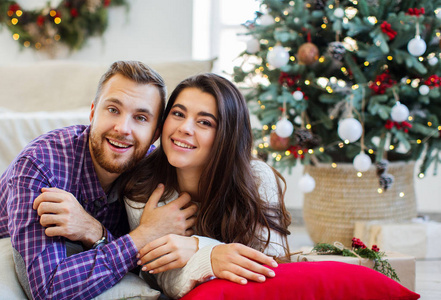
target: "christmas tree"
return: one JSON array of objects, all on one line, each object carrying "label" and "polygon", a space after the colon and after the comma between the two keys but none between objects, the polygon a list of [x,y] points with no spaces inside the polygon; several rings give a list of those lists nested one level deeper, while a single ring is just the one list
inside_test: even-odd
[{"label": "christmas tree", "polygon": [[423,156],[420,172],[422,178],[429,165],[434,164],[435,174],[440,160],[441,139],[440,50],[441,0],[435,0],[327,0],[261,0],[261,11],[256,12],[256,18],[244,24],[250,37],[246,50],[238,56],[239,64],[234,70],[234,81],[244,89],[251,112],[260,120],[262,127],[255,130],[256,146],[255,153],[262,157],[272,157],[275,166],[281,169],[290,168],[300,162],[304,164],[342,162],[353,162],[356,170],[365,171],[375,162],[379,163],[385,160],[416,160]]}]

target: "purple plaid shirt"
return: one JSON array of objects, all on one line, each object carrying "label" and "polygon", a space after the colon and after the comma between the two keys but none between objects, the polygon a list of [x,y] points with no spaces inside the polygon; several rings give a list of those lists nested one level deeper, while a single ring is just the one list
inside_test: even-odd
[{"label": "purple plaid shirt", "polygon": [[[127,218],[123,205],[113,197],[108,198],[103,190],[95,173],[88,145],[89,127],[82,125],[68,127],[52,131],[32,141],[19,155],[0,178],[0,238],[11,236],[12,245],[23,257],[32,294],[35,299],[88,299],[96,296],[113,286],[131,269],[135,267],[137,250],[128,232]],[[110,243],[99,249],[88,250],[68,257],[66,255],[66,239],[61,237],[49,237],[45,235],[44,228],[40,225],[37,211],[32,208],[33,202],[43,187],[56,187],[72,193],[85,209],[90,214],[103,224],[107,229]]]}]

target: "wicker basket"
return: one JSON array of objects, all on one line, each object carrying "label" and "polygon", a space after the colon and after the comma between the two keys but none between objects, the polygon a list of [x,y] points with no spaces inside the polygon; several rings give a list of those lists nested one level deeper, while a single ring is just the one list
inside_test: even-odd
[{"label": "wicker basket", "polygon": [[304,172],[312,176],[316,182],[315,190],[304,195],[304,221],[309,234],[314,243],[332,243],[339,240],[346,246],[350,246],[356,221],[384,220],[391,221],[408,220],[417,216],[414,186],[414,162],[391,162],[386,172],[396,177],[392,187],[382,193],[378,193],[379,181],[374,167],[363,173],[363,177],[358,177],[357,173],[352,164],[339,164],[335,169],[327,164],[320,164],[316,166],[305,166]]}]

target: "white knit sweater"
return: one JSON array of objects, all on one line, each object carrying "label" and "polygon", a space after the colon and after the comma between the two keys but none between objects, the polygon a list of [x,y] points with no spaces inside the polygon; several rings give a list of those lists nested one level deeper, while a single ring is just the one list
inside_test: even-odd
[{"label": "white knit sweater", "polygon": [[[166,295],[172,298],[179,298],[183,296],[197,285],[215,277],[211,265],[211,252],[214,247],[222,243],[216,240],[206,237],[196,236],[199,240],[198,250],[187,263],[183,268],[175,269],[160,273],[156,275],[158,283]],[[251,163],[254,175],[258,179],[259,193],[262,198],[274,206],[278,205],[278,191],[276,178],[270,167],[264,162],[253,160]],[[127,198],[124,199],[131,231],[139,225],[139,221],[143,212],[144,203],[135,202]],[[271,256],[280,256],[284,255],[283,242],[282,236],[277,232],[271,231],[271,235],[270,244],[264,252]],[[164,202],[158,204],[163,205],[172,201],[179,197],[176,191],[171,197]],[[266,229],[261,230],[261,238],[266,239],[268,234]]]}]

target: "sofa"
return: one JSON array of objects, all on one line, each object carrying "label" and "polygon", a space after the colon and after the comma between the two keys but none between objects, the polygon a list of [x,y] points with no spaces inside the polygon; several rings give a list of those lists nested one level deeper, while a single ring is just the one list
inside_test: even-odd
[{"label": "sofa", "polygon": [[[0,129],[2,133],[0,137],[0,173],[1,175],[25,145],[38,136],[53,129],[76,124],[89,124],[90,105],[94,97],[99,80],[110,65],[85,62],[62,61],[61,60],[30,63],[0,65]],[[146,63],[162,75],[170,93],[180,81],[192,75],[211,71],[213,63],[212,59],[205,61],[187,61],[160,63]],[[0,239],[0,287],[2,299],[27,299],[17,279],[12,258],[12,251],[10,239]],[[159,292],[150,288],[144,281],[130,272],[116,285],[95,299],[157,299],[161,296]]]}]

